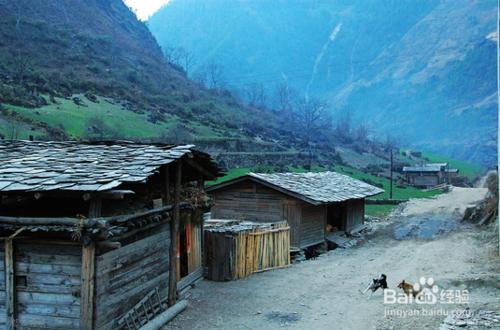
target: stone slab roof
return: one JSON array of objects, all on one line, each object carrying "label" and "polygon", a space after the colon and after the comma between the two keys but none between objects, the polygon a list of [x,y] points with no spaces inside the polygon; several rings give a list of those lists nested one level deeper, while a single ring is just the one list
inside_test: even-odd
[{"label": "stone slab roof", "polygon": [[[315,205],[364,198],[382,193],[384,190],[361,181],[339,173],[333,172],[325,172],[313,173],[309,172],[307,173],[276,173],[272,174],[254,173],[250,173],[246,176],[232,181],[241,181],[243,179],[251,179],[259,182],[300,199]],[[228,185],[231,181],[228,181],[215,186],[209,187],[206,191],[213,191]]]},{"label": "stone slab roof", "polygon": [[403,167],[403,172],[440,172],[442,168],[439,166],[434,166],[427,165],[423,166],[407,166]]},{"label": "stone slab roof", "polygon": [[0,192],[36,192],[56,190],[94,192],[110,190],[126,183],[144,183],[151,176],[159,172],[161,166],[174,162],[184,156],[191,158],[216,176],[220,175],[219,169],[209,155],[195,150],[193,145],[183,145],[179,146],[142,144],[127,142],[101,142],[93,143],[71,142],[8,141],[0,141]]}]

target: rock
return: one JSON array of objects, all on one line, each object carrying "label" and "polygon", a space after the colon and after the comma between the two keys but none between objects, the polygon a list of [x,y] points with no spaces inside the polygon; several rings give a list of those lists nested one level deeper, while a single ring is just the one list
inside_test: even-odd
[{"label": "rock", "polygon": [[79,106],[87,107],[87,106],[80,97],[73,97],[73,99],[72,99],[75,104]]}]

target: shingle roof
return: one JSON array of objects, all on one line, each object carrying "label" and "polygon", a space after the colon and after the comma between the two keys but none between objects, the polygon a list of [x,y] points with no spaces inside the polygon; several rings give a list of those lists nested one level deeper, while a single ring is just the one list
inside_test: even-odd
[{"label": "shingle roof", "polygon": [[[338,202],[354,199],[364,198],[382,193],[384,190],[348,176],[334,172],[326,172],[310,173],[277,173],[271,174],[253,173],[249,173],[246,177],[274,187],[279,188],[282,192],[287,193],[313,204],[317,205],[325,203]],[[215,186],[209,187],[206,191],[213,191],[223,186],[227,186],[227,182]]]},{"label": "shingle roof", "polygon": [[447,167],[448,165],[448,163],[446,162],[442,162],[438,163],[428,163],[423,166],[434,166]]},{"label": "shingle roof", "polygon": [[422,165],[418,165],[410,166],[403,167],[403,172],[439,172],[445,169],[448,165],[448,163],[444,162],[440,162],[442,163],[427,163]]},{"label": "shingle roof", "polygon": [[442,169],[442,167],[438,165],[424,165],[420,166],[408,166],[403,167],[403,172],[440,172]]},{"label": "shingle roof", "polygon": [[218,176],[219,170],[217,166],[208,155],[195,150],[193,145],[174,146],[170,145],[151,145],[126,142],[97,143],[64,142],[2,141],[0,145],[0,192],[25,191],[50,191],[54,190],[73,191],[106,191],[119,186],[124,183],[143,183],[151,176],[159,171],[160,167],[175,161],[184,156],[201,158],[208,170]]}]

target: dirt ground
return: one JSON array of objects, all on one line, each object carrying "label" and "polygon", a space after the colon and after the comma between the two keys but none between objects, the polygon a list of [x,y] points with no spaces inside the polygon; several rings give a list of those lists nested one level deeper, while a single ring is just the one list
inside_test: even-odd
[{"label": "dirt ground", "polygon": [[[468,308],[472,311],[486,310],[500,312],[500,259],[496,251],[497,237],[494,225],[487,227],[478,227],[460,222],[465,207],[482,199],[486,193],[486,189],[474,188],[455,188],[450,192],[433,199],[411,201],[394,212],[387,220],[371,223],[372,229],[357,246],[347,249],[334,249],[314,259],[295,264],[288,268],[256,274],[246,279],[230,282],[200,281],[188,294],[189,307],[163,329],[383,329],[438,329],[447,315],[417,316],[411,314],[412,310],[441,309],[448,313],[452,310]],[[396,289],[397,284],[404,279],[412,283],[417,282],[420,277],[432,277],[439,288],[468,290],[470,299],[468,304],[422,306],[414,303],[410,305],[399,304],[391,305],[384,304],[382,292],[377,292],[371,297],[360,293],[370,280],[382,273],[387,274],[389,288]],[[410,315],[384,315],[394,309],[406,310]],[[430,233],[419,229],[429,224]],[[397,235],[397,231],[403,231],[406,235]],[[479,328],[489,328],[487,324]]]}]

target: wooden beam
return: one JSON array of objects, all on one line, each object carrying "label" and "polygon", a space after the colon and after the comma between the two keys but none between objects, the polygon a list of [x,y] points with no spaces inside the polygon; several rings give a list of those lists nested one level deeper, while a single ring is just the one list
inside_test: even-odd
[{"label": "wooden beam", "polygon": [[210,179],[216,179],[216,176],[212,173],[207,170],[201,166],[192,159],[186,159],[187,164],[195,169],[200,173],[206,177]]},{"label": "wooden beam", "polygon": [[134,191],[130,190],[108,190],[110,191],[106,191],[94,193],[86,193],[82,195],[83,200],[87,201],[92,199],[93,198],[107,199],[116,200],[121,200],[125,198],[125,196],[130,195],[134,195],[135,193]]},{"label": "wooden beam", "polygon": [[[73,226],[77,224],[81,223],[81,219],[77,218],[40,218],[20,217],[16,217],[0,216],[0,222],[3,224],[19,225],[28,226],[32,225],[36,226],[39,225],[41,226],[48,225]],[[83,227],[91,227],[95,226],[101,228],[106,228],[107,224],[103,221],[99,221],[88,219],[83,219]]]},{"label": "wooden beam", "polygon": [[90,244],[82,246],[82,258],[81,281],[80,321],[82,330],[94,330],[94,298],[95,286],[94,288],[95,280],[95,243],[91,242]]},{"label": "wooden beam", "polygon": [[14,239],[10,238],[5,240],[4,246],[5,250],[5,291],[6,321],[6,329],[11,330],[15,329],[16,310],[15,307],[15,295],[16,297],[14,278],[15,275],[14,270],[14,249],[13,240]]},{"label": "wooden beam", "polygon": [[110,241],[115,242],[126,239],[130,237],[138,234],[145,231],[162,225],[166,221],[161,221],[163,222],[156,222],[145,225],[145,226],[130,230],[122,234],[114,235],[110,240]]},{"label": "wooden beam", "polygon": [[177,262],[176,260],[178,240],[179,227],[180,219],[180,196],[181,184],[182,168],[182,164],[181,160],[178,160],[176,168],[176,173],[175,187],[174,198],[173,221],[171,221],[171,229],[170,233],[171,237],[169,268],[169,276],[168,299],[168,305],[172,307],[175,303],[177,298],[177,282],[176,278],[177,268]]}]

